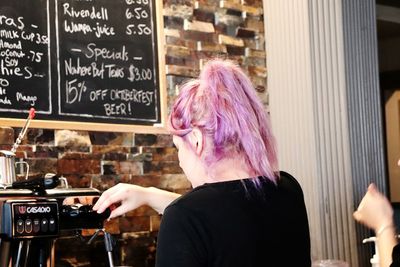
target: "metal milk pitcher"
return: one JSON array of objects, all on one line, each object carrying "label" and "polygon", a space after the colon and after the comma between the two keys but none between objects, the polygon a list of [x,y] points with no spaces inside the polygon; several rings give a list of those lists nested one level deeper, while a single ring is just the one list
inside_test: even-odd
[{"label": "metal milk pitcher", "polygon": [[21,165],[26,165],[26,169],[25,180],[27,180],[29,175],[29,165],[26,161],[15,162],[15,155],[16,154],[11,151],[5,150],[0,150],[0,188],[5,188],[12,185],[16,180],[16,166],[20,164]]},{"label": "metal milk pitcher", "polygon": [[12,183],[16,181],[15,166],[15,155],[13,152],[5,150],[0,150],[0,186],[4,187],[8,186],[13,184]]},{"label": "metal milk pitcher", "polygon": [[4,150],[0,150],[0,187],[6,188],[7,186],[11,186],[16,180],[16,175],[15,166],[19,164],[26,164],[26,174],[25,179],[27,179],[29,174],[29,164],[23,161],[15,163],[15,153],[25,134],[29,126],[31,119],[33,119],[35,115],[35,109],[31,108],[29,111],[29,115],[20,133],[11,150],[12,151]]}]

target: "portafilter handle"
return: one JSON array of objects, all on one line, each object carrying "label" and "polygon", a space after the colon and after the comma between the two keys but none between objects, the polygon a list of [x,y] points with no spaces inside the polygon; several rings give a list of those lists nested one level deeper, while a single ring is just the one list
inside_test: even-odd
[{"label": "portafilter handle", "polygon": [[70,230],[93,229],[102,229],[105,221],[111,215],[111,211],[108,207],[103,213],[98,213],[92,209],[93,205],[74,204],[72,205],[62,205],[59,212],[60,214],[60,230]]}]

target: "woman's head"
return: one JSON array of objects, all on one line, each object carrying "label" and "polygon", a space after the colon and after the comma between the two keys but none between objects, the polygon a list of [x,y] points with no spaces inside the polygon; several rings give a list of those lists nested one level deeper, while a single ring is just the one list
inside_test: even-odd
[{"label": "woman's head", "polygon": [[184,141],[187,134],[195,129],[203,134],[205,142],[202,158],[204,165],[212,169],[212,165],[233,155],[242,157],[251,176],[265,176],[274,181],[278,166],[274,139],[266,113],[249,79],[239,67],[231,61],[221,60],[212,60],[205,65],[198,79],[192,80],[181,86],[180,93],[171,109],[169,120],[170,124],[170,130],[173,135],[182,136]]}]

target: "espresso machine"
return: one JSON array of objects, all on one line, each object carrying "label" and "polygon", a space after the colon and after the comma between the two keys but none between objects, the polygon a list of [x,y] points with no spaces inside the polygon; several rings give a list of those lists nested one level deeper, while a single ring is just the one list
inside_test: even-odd
[{"label": "espresso machine", "polygon": [[92,206],[101,193],[97,190],[92,188],[58,188],[59,180],[58,176],[52,176],[20,182],[15,182],[10,186],[0,190],[0,267],[54,267],[55,255],[54,247],[56,239],[61,236],[72,235],[79,235],[79,231],[86,229],[97,229],[95,235],[102,231],[104,232],[105,247],[109,258],[109,265],[113,267],[112,254],[112,242],[110,234],[104,231],[103,222],[109,217],[110,209],[100,214],[92,210]]},{"label": "espresso machine", "polygon": [[69,188],[66,179],[53,174],[48,174],[43,177],[28,180],[29,167],[24,181],[16,181],[15,166],[15,152],[25,133],[30,121],[35,114],[32,110],[11,151],[0,151],[0,267],[55,267],[55,241],[59,236],[78,235],[85,229],[98,229],[88,243],[95,238],[99,232],[104,232],[105,249],[108,254],[109,265],[113,267],[112,254],[112,238],[110,234],[105,232],[103,224],[110,214],[110,209],[100,214],[91,209],[100,195],[99,191],[93,188]]}]

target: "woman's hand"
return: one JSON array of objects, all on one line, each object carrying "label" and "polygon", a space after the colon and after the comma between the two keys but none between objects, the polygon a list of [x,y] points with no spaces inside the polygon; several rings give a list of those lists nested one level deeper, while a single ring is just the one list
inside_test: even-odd
[{"label": "woman's hand", "polygon": [[392,251],[397,242],[395,238],[395,228],[393,216],[393,209],[388,199],[384,195],[379,192],[374,184],[371,184],[368,188],[367,192],[360,203],[358,208],[353,215],[356,220],[374,230],[375,232],[379,254],[379,262],[381,267],[389,267],[392,262]]},{"label": "woman's hand", "polygon": [[163,213],[164,209],[174,200],[181,195],[152,187],[143,187],[131,184],[119,183],[104,192],[93,207],[93,209],[99,213],[103,213],[106,208],[116,204],[121,204],[115,209],[111,211],[110,218],[113,218],[135,209],[143,205],[148,205],[160,213]]},{"label": "woman's hand", "polygon": [[135,209],[143,205],[147,202],[146,198],[148,193],[146,192],[147,188],[131,184],[120,183],[105,191],[98,200],[92,209],[101,214],[107,208],[111,206],[117,204],[121,204],[115,209],[111,211],[110,218],[113,218]]},{"label": "woman's hand", "polygon": [[393,210],[388,200],[384,195],[379,192],[374,184],[370,184],[368,188],[367,192],[360,203],[358,208],[353,215],[356,220],[377,232],[384,227],[393,225]]}]

